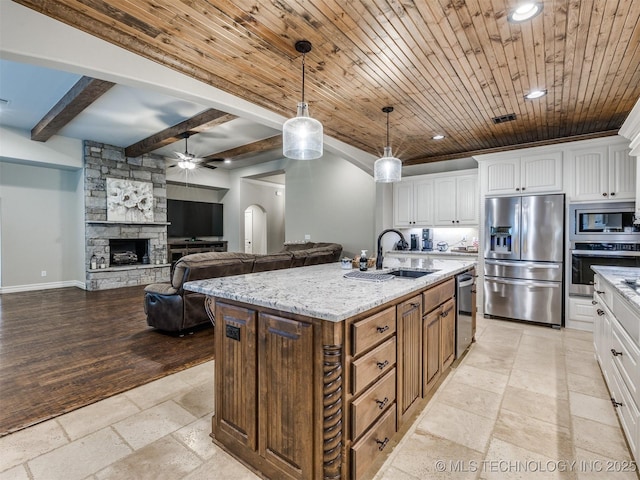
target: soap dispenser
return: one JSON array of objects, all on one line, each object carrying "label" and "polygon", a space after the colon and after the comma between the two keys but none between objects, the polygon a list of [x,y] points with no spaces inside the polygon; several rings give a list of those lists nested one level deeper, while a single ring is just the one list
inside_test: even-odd
[{"label": "soap dispenser", "polygon": [[362,271],[366,271],[367,269],[368,259],[366,255],[367,250],[362,250],[359,262],[359,270]]}]

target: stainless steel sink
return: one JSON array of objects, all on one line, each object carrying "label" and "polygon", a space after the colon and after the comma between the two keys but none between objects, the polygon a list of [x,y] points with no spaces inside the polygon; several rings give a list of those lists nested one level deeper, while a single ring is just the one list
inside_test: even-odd
[{"label": "stainless steel sink", "polygon": [[403,278],[419,278],[432,273],[436,272],[438,270],[418,270],[398,269],[394,269],[387,272],[388,274]]}]

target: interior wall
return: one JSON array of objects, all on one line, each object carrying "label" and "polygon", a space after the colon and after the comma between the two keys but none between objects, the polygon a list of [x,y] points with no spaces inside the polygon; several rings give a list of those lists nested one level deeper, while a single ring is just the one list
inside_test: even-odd
[{"label": "interior wall", "polygon": [[[285,239],[285,189],[278,186],[272,186],[265,183],[244,179],[240,184],[241,191],[240,196],[241,199],[239,213],[244,220],[244,213],[247,208],[252,205],[258,205],[263,208],[266,213],[267,241],[267,253],[273,253],[282,250]],[[241,230],[240,238],[244,239],[244,221],[240,222]]]},{"label": "interior wall", "polygon": [[[0,181],[2,249],[2,292],[11,291],[12,286],[24,291],[28,285],[38,289],[75,285],[84,286],[84,254],[83,237],[83,185],[82,170],[69,170],[9,162],[3,159],[0,162]],[[46,270],[46,276],[41,275]]]},{"label": "interior wall", "polygon": [[287,188],[286,203],[286,241],[304,241],[307,234],[312,242],[335,242],[343,244],[343,254],[352,257],[363,249],[367,249],[369,255],[375,255],[375,228],[376,184],[371,176],[342,158],[326,154],[320,159],[309,161],[291,161],[286,169]]}]

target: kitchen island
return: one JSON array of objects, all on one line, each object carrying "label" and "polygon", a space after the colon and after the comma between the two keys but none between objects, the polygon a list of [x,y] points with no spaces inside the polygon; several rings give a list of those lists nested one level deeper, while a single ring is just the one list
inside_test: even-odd
[{"label": "kitchen island", "polygon": [[596,316],[594,326],[594,345],[597,359],[610,394],[612,404],[615,408],[628,444],[636,462],[640,459],[640,268],[605,266],[591,266],[595,273],[593,301],[596,307]]},{"label": "kitchen island", "polygon": [[395,269],[433,272],[418,278],[400,278],[379,282],[344,278],[345,272],[338,263],[189,282],[183,288],[207,295],[207,308],[215,327],[215,414],[212,420],[212,435],[216,443],[266,478],[315,479],[359,479],[368,476],[398,440],[398,431],[421,410],[427,396],[444,376],[455,357],[455,274],[474,269],[476,262],[470,259],[405,258],[385,258],[383,272]]}]

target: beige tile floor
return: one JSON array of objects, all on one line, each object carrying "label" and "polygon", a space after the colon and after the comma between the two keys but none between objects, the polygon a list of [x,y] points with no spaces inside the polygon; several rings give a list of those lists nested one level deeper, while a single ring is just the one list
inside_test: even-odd
[{"label": "beige tile floor", "polygon": [[[477,341],[466,356],[458,363],[377,474],[375,480],[458,479],[582,479],[603,478],[638,479],[634,472],[613,473],[602,471],[608,466],[615,468],[631,458],[594,357],[591,333],[555,329],[479,318]],[[244,480],[259,478],[210,442],[209,436],[213,391],[213,362],[208,362],[0,439],[0,480],[151,479],[223,479]]]}]

